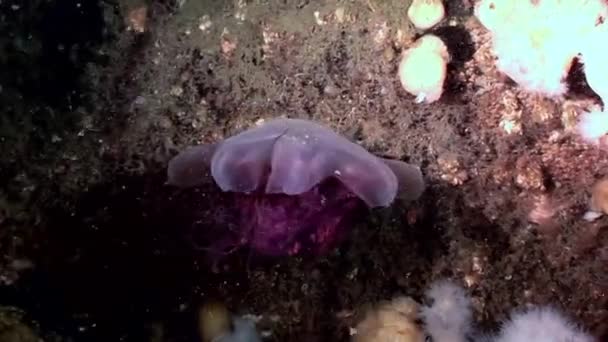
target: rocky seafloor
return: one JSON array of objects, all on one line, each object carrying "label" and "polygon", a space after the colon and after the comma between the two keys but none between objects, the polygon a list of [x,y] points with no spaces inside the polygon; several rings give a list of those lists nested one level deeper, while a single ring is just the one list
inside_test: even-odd
[{"label": "rocky seafloor", "polygon": [[[434,104],[418,104],[402,88],[396,76],[400,53],[420,34],[405,17],[408,1],[316,1],[296,0],[238,1],[0,1],[0,97],[2,112],[0,119],[0,341],[140,341],[196,341],[196,310],[209,298],[220,298],[232,311],[257,315],[273,341],[347,341],[350,330],[368,305],[402,294],[418,299],[431,281],[448,277],[465,287],[473,300],[475,318],[481,327],[491,330],[513,309],[530,304],[551,304],[560,308],[600,339],[608,337],[608,222],[603,217],[591,223],[583,220],[593,182],[607,175],[608,152],[581,141],[572,131],[575,103],[597,100],[581,78],[572,72],[573,91],[564,99],[554,100],[526,93],[495,70],[487,33],[474,18],[468,1],[446,1],[448,17],[431,31],[446,41],[452,55],[443,97]],[[185,192],[165,186],[167,161],[186,146],[215,141],[244,130],[260,120],[281,116],[308,119],[323,123],[377,154],[421,165],[428,187],[419,202],[376,211],[355,226],[348,239],[329,255],[321,257],[289,257],[253,264],[247,254],[235,253],[218,268],[210,268],[193,238],[193,221],[210,218],[205,214],[223,194],[213,185]],[[517,130],[504,130],[506,120]]]}]

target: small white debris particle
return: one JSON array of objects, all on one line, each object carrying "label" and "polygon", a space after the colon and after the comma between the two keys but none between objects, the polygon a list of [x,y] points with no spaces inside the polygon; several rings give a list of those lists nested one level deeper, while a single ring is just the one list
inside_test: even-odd
[{"label": "small white debris particle", "polygon": [[592,222],[603,216],[603,214],[599,212],[592,211],[588,211],[583,215],[583,219],[588,222]]},{"label": "small white debris particle", "polygon": [[338,23],[343,23],[345,18],[345,11],[344,7],[338,7],[335,11],[334,15]]},{"label": "small white debris particle", "polygon": [[179,97],[183,94],[183,88],[179,86],[173,86],[170,91],[170,93],[172,96]]},{"label": "small white debris particle", "polygon": [[504,118],[506,119],[501,120],[500,124],[499,124],[502,129],[508,134],[519,133],[521,132],[521,126],[519,122],[509,119]]},{"label": "small white debris particle", "polygon": [[326,22],[321,18],[320,13],[319,11],[315,11],[314,14],[315,20],[317,24],[321,26],[326,24]]},{"label": "small white debris particle", "polygon": [[425,98],[426,98],[426,94],[424,93],[419,93],[416,98],[414,102],[418,104],[424,102]]},{"label": "small white debris particle", "polygon": [[203,15],[200,19],[199,29],[203,32],[207,31],[212,25],[212,21],[210,19],[209,15]]}]

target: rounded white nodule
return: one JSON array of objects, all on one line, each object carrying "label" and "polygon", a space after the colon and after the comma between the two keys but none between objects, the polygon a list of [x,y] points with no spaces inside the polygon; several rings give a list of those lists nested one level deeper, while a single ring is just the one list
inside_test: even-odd
[{"label": "rounded white nodule", "polygon": [[398,73],[400,81],[404,89],[409,93],[416,96],[416,103],[431,103],[438,100],[442,94],[447,71],[447,64],[450,58],[446,45],[441,39],[436,36],[428,34],[422,37],[416,41],[412,47],[405,51],[399,66]]},{"label": "rounded white nodule", "polygon": [[408,17],[415,27],[422,30],[430,29],[442,20],[445,15],[445,9],[441,0],[413,0],[407,12]]}]

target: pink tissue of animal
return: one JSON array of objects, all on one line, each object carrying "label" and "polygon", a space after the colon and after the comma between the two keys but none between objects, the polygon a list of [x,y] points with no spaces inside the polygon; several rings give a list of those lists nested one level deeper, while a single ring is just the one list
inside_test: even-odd
[{"label": "pink tissue of animal", "polygon": [[256,253],[273,256],[298,254],[305,251],[316,254],[325,253],[335,246],[347,232],[353,217],[367,207],[380,207],[389,206],[397,196],[406,200],[413,200],[419,197],[425,188],[420,168],[400,161],[383,159],[375,156],[356,144],[325,127],[310,121],[294,119],[275,119],[214,144],[196,146],[185,150],[170,161],[168,168],[168,184],[186,188],[203,184],[210,170],[211,176],[221,190],[233,196],[233,204],[236,209],[236,215],[230,215],[234,229],[228,229],[214,240],[212,250],[221,253],[242,246],[248,246]]}]

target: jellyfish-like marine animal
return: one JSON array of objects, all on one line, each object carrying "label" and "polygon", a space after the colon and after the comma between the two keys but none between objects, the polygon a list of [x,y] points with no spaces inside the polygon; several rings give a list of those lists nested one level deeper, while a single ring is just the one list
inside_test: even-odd
[{"label": "jellyfish-like marine animal", "polygon": [[275,119],[214,144],[202,145],[191,147],[180,153],[168,163],[168,184],[184,188],[197,186],[204,183],[209,171],[214,181],[221,190],[234,196],[235,220],[234,228],[214,244],[213,250],[231,250],[240,245],[248,245],[254,252],[264,255],[274,256],[298,254],[305,251],[320,254],[328,251],[336,245],[346,233],[353,217],[363,209],[389,206],[397,196],[406,200],[413,200],[419,197],[425,188],[423,178],[419,167],[399,161],[380,158],[342,136],[323,126],[311,121],[296,119]]}]

